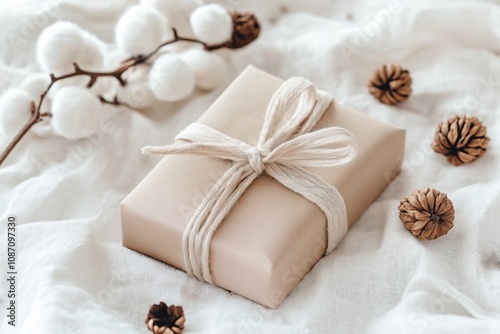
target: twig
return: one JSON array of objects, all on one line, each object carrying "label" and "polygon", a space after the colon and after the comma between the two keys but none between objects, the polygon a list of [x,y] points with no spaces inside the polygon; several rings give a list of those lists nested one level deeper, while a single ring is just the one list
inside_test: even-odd
[{"label": "twig", "polygon": [[116,106],[118,106],[122,104],[119,102],[117,97],[115,96],[113,100],[108,100],[102,96],[99,96],[99,100],[104,104],[108,104]]},{"label": "twig", "polygon": [[[222,48],[227,47],[227,43],[210,46],[200,40],[179,36],[176,29],[172,29],[174,35],[173,39],[165,42],[160,45],[153,51],[146,55],[139,55],[131,57],[122,62],[118,68],[113,71],[107,72],[94,72],[81,69],[78,64],[74,63],[74,72],[58,76],[50,73],[51,82],[41,96],[37,106],[32,100],[32,114],[30,118],[9,144],[0,156],[0,166],[16,146],[31,128],[34,125],[51,116],[51,113],[41,113],[42,103],[50,90],[56,82],[65,79],[78,76],[88,76],[90,79],[86,88],[91,88],[96,82],[99,77],[114,77],[122,86],[126,85],[126,81],[123,77],[123,74],[132,67],[146,62],[164,47],[170,44],[181,41],[196,43],[203,45],[205,50],[210,51]],[[106,100],[103,96],[99,96],[100,102],[117,106],[121,104],[116,97],[111,101]]]}]

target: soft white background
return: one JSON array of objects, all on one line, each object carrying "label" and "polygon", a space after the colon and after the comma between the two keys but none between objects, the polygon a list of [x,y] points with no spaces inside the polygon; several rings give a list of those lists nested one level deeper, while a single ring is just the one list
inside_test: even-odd
[{"label": "soft white background", "polygon": [[[17,329],[19,333],[147,333],[143,320],[150,304],[161,301],[183,305],[187,316],[187,333],[500,333],[500,28],[500,5],[494,1],[401,1],[400,10],[378,25],[373,17],[390,8],[387,1],[273,1],[226,0],[226,7],[256,11],[264,28],[258,41],[246,49],[224,54],[233,68],[218,91],[207,93],[199,91],[180,103],[155,105],[147,114],[124,112],[115,118],[113,131],[93,141],[69,141],[51,136],[41,139],[33,135],[25,139],[0,170],[1,270],[1,333],[17,332],[5,323],[5,227],[8,215],[18,216],[18,308]],[[232,79],[249,63],[282,77],[302,75],[334,95],[338,101],[408,130],[403,172],[371,206],[332,255],[320,261],[277,310],[269,310],[243,298],[186,277],[184,273],[121,246],[118,204],[158,161],[139,154],[141,145],[169,143],[177,132],[198,117]],[[112,47],[114,23],[133,0],[3,1],[0,6],[0,92],[19,83],[26,75],[37,70],[34,53],[37,37],[45,26],[57,20],[71,20],[97,35]],[[431,186],[447,193],[457,208],[455,226],[446,237],[430,242],[417,240],[401,226],[397,211],[399,200],[414,189]],[[429,148],[436,124],[452,114],[464,112],[478,117],[487,125],[491,143],[485,157],[469,165],[454,168]],[[397,107],[382,106],[368,94],[366,85],[369,74],[382,63],[398,62],[410,69],[414,81],[411,99]],[[344,53],[346,47],[357,52],[349,56]]]}]

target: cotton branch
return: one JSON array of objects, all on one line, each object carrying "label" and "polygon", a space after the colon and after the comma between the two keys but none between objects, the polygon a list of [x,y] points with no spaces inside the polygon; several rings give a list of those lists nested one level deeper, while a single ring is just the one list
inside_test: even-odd
[{"label": "cotton branch", "polygon": [[[73,77],[82,76],[89,76],[89,81],[86,88],[91,88],[100,77],[114,77],[122,86],[126,85],[126,81],[122,75],[129,69],[140,64],[145,63],[165,46],[181,41],[196,43],[203,45],[206,51],[211,51],[229,46],[227,43],[210,46],[200,40],[179,36],[176,30],[173,29],[174,36],[172,40],[167,41],[158,46],[155,50],[148,54],[144,55],[139,55],[129,58],[122,62],[118,68],[109,72],[99,72],[87,71],[81,68],[75,62],[73,65],[75,71],[59,76],[50,73],[51,82],[42,94],[38,103],[32,102],[31,109],[32,113],[30,118],[9,144],[0,156],[0,166],[16,146],[34,125],[52,116],[49,112],[41,112],[43,102],[51,89],[56,82]],[[121,104],[116,97],[111,101],[106,100],[103,96],[99,96],[100,102],[117,106]]]}]

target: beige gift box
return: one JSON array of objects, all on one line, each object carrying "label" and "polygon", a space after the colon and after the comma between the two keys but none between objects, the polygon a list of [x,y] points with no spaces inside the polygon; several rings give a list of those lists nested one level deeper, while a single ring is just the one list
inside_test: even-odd
[{"label": "beige gift box", "polygon": [[[210,245],[210,262],[213,280],[216,285],[269,307],[276,308],[295,286],[324,254],[326,246],[326,220],[324,214],[316,205],[264,174],[252,183],[216,231]],[[181,239],[185,228],[195,210],[217,180],[230,166],[230,162],[205,156],[184,154],[166,156],[121,203],[122,245],[184,270]],[[310,168],[310,170],[338,189],[345,202],[349,227],[354,223],[399,172],[404,152],[405,131],[350,108],[334,103],[328,109],[315,128],[338,126],[345,128],[355,136],[358,144],[358,156],[354,162],[344,167],[336,168]],[[274,93],[284,81],[250,66],[231,84],[197,121],[251,145],[256,143],[261,130],[267,105]]]}]

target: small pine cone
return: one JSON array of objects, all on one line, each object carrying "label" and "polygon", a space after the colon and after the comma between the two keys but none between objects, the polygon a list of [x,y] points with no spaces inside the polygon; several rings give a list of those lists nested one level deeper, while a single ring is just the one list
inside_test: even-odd
[{"label": "small pine cone", "polygon": [[227,43],[227,47],[233,49],[241,48],[249,44],[255,40],[259,36],[260,30],[260,25],[257,19],[253,14],[249,13],[244,13],[234,12],[230,15],[232,15],[233,25],[233,31],[231,40]]},{"label": "small pine cone", "polygon": [[410,76],[409,71],[396,64],[390,64],[388,65],[383,65],[379,68],[370,76],[369,83],[369,92],[382,103],[390,105],[394,105],[405,101],[409,96],[411,92],[411,88],[412,80]]},{"label": "small pine cone", "polygon": [[435,152],[445,155],[450,163],[456,166],[466,163],[472,162],[484,154],[490,139],[486,135],[486,127],[475,117],[458,116],[454,115],[445,122],[440,123],[437,127],[432,147]]},{"label": "small pine cone", "polygon": [[176,305],[167,306],[164,302],[160,302],[160,304],[154,304],[150,309],[145,322],[147,324],[147,328],[155,334],[180,334],[184,328],[185,318],[183,310],[181,306],[174,306]]},{"label": "small pine cone", "polygon": [[448,199],[446,194],[433,189],[427,188],[424,190],[416,190],[409,196],[401,200],[399,207],[399,216],[406,229],[419,239],[423,239],[432,240],[446,234],[453,227],[454,215],[455,211],[452,202]]}]

